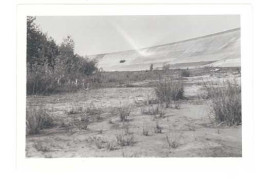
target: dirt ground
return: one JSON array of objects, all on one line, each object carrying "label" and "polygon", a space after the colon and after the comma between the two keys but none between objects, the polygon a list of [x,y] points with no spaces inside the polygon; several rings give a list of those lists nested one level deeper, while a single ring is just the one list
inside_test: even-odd
[{"label": "dirt ground", "polygon": [[[234,74],[226,74],[220,77],[216,76],[212,77],[206,76],[187,77],[184,89],[184,95],[186,98],[168,108],[160,108],[160,114],[148,114],[143,111],[158,109],[158,104],[147,104],[147,101],[151,101],[155,100],[155,96],[153,88],[149,87],[135,87],[109,88],[85,90],[75,93],[61,94],[46,96],[27,96],[27,108],[31,108],[41,106],[56,120],[57,126],[50,129],[44,129],[39,134],[26,136],[26,157],[44,157],[48,158],[59,157],[160,157],[242,157],[242,127],[238,126],[230,127],[217,125],[212,118],[209,106],[210,101],[200,97],[203,93],[202,85],[199,82],[203,79],[218,80],[226,79],[234,76]],[[121,121],[117,110],[127,105],[131,111],[126,121]],[[85,110],[88,111],[88,117],[92,119],[84,129],[77,124]],[[119,143],[120,137],[129,140],[129,144],[124,145]],[[239,81],[239,77],[235,76]]]}]

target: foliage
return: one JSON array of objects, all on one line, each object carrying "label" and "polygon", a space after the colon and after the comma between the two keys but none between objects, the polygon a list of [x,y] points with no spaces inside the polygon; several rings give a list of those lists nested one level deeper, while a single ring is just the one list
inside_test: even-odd
[{"label": "foliage", "polygon": [[190,77],[190,71],[188,69],[185,69],[181,70],[181,77]]},{"label": "foliage", "polygon": [[54,121],[53,117],[48,114],[43,108],[37,108],[39,109],[34,108],[36,109],[31,109],[26,111],[26,134],[37,134],[41,131],[40,130],[53,127],[54,125]]},{"label": "foliage", "polygon": [[211,104],[210,107],[216,121],[220,123],[224,123],[231,126],[232,125],[237,125],[241,124],[242,120],[241,109],[241,86],[235,81],[224,81],[222,84],[218,85],[214,85],[213,83],[209,83],[205,84],[204,85],[208,94],[208,96],[211,100]]},{"label": "foliage", "polygon": [[[83,80],[84,79],[88,79],[87,77],[93,74],[97,69],[96,65],[97,63],[79,55],[75,54],[74,50],[75,44],[71,36],[67,36],[60,45],[57,45],[55,41],[50,37],[43,33],[35,23],[35,17],[28,17],[27,20],[27,94],[47,94],[54,93],[62,91],[74,91],[80,88],[84,88],[86,83],[90,83]],[[81,83],[79,84],[79,80]]]},{"label": "foliage", "polygon": [[175,101],[179,100],[184,98],[184,92],[183,83],[181,80],[175,81],[171,79],[166,79],[162,80],[159,80],[159,81],[154,89],[155,91],[155,93],[158,99],[161,103],[165,103],[167,108],[169,106],[172,100]]}]

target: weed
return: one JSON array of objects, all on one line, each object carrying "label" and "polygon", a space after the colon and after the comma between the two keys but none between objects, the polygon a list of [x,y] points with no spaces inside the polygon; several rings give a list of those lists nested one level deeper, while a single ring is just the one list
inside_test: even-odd
[{"label": "weed", "polygon": [[179,100],[184,98],[184,92],[183,83],[181,80],[177,81],[173,81],[172,79],[166,79],[162,80],[159,80],[159,81],[154,89],[155,91],[156,96],[159,101],[166,104],[166,108],[169,107],[172,100],[175,101]]},{"label": "weed", "polygon": [[143,127],[143,131],[142,132],[144,136],[149,136],[149,130],[147,128]]},{"label": "weed", "polygon": [[46,146],[43,145],[42,142],[36,142],[35,141],[34,146],[37,151],[44,152],[50,152],[50,148]]},{"label": "weed", "polygon": [[156,121],[156,124],[154,130],[155,133],[162,133],[162,129],[164,129],[160,126],[158,121]]},{"label": "weed", "polygon": [[168,135],[166,135],[166,140],[170,148],[177,148],[179,145],[177,141],[178,140],[175,140],[171,138],[170,139]]},{"label": "weed", "polygon": [[181,70],[181,75],[180,73],[181,77],[189,77],[190,75],[190,71],[188,69],[185,69]]},{"label": "weed", "polygon": [[214,115],[215,120],[219,123],[224,123],[230,126],[233,125],[237,125],[241,124],[242,121],[241,116],[241,86],[234,80],[233,82],[229,81],[225,81],[221,84],[219,84],[223,86],[216,86],[210,83],[209,83],[205,85],[208,96],[211,100],[211,104],[210,105],[212,114]]},{"label": "weed", "polygon": [[127,132],[123,133],[125,134],[120,134],[116,135],[116,139],[117,143],[121,146],[130,146],[134,145],[135,142],[134,135],[129,133],[129,131]]},{"label": "weed", "polygon": [[44,109],[40,107],[41,108],[34,108],[26,111],[26,133],[29,134],[37,134],[41,131],[40,130],[53,127],[55,125],[53,117],[48,114]]},{"label": "weed", "polygon": [[141,108],[141,113],[147,115],[152,115],[157,116],[161,118],[164,118],[165,116],[165,112],[162,106],[161,105],[157,105],[155,106],[149,105],[149,106]]},{"label": "weed", "polygon": [[121,123],[122,122],[124,122],[128,120],[128,116],[130,115],[131,110],[130,106],[125,106],[123,107],[119,107],[118,110]]}]

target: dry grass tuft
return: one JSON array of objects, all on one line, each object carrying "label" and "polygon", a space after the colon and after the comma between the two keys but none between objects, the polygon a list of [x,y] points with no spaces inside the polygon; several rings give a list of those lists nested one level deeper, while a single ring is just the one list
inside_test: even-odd
[{"label": "dry grass tuft", "polygon": [[119,115],[120,119],[121,122],[125,122],[129,120],[128,118],[130,115],[131,111],[131,107],[129,106],[121,106],[123,107],[119,107],[118,110]]},{"label": "dry grass tuft", "polygon": [[211,83],[208,83],[204,85],[207,92],[207,96],[211,99],[211,111],[213,115],[215,120],[219,123],[224,123],[229,126],[242,124],[240,123],[242,122],[241,115],[241,85],[236,82],[235,80],[231,81],[227,80],[217,86]]},{"label": "dry grass tuft", "polygon": [[37,108],[35,108],[28,110],[27,108],[26,115],[26,134],[30,135],[33,134],[37,134],[41,131],[39,130],[50,128],[54,126],[55,126],[53,117],[46,112],[46,110],[41,107]]},{"label": "dry grass tuft", "polygon": [[160,102],[160,103],[164,103],[166,104],[166,108],[170,106],[171,102],[172,101],[176,101],[184,98],[184,89],[182,80],[175,81],[171,79],[165,79],[163,80],[159,80],[159,81],[154,89],[155,89],[155,93],[157,98]]}]

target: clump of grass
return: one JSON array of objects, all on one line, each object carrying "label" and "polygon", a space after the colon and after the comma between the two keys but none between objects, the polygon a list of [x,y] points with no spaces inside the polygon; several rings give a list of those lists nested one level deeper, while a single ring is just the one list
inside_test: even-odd
[{"label": "clump of grass", "polygon": [[77,120],[77,119],[73,121],[74,125],[76,125],[79,129],[83,130],[87,130],[90,123],[91,123],[90,119],[90,115],[89,117],[88,113],[82,113],[80,116],[80,121]]},{"label": "clump of grass", "polygon": [[156,121],[156,124],[154,130],[155,133],[162,133],[162,129],[164,129],[160,126],[158,121]]},{"label": "clump of grass", "polygon": [[71,115],[81,113],[83,109],[82,107],[74,107],[70,108],[67,112],[68,115]]},{"label": "clump of grass", "polygon": [[143,127],[143,131],[142,132],[144,136],[149,136],[149,130],[147,128]]},{"label": "clump of grass", "polygon": [[152,115],[160,117],[164,117],[165,116],[165,112],[162,107],[163,106],[158,105],[154,106],[153,105],[149,105],[149,106],[141,108],[141,113],[147,115]]},{"label": "clump of grass", "polygon": [[124,134],[120,134],[116,136],[117,143],[121,146],[133,146],[135,142],[134,135],[130,134],[126,135]]},{"label": "clump of grass", "polygon": [[211,111],[213,115],[215,120],[219,123],[224,123],[229,126],[242,124],[240,123],[242,122],[241,115],[241,86],[235,81],[236,80],[232,81],[226,80],[228,81],[224,81],[221,85],[216,86],[210,83],[206,84],[206,89],[208,96],[211,100]]},{"label": "clump of grass", "polygon": [[122,122],[123,122],[127,121],[129,116],[130,116],[131,111],[131,107],[129,106],[121,106],[123,107],[119,107],[118,110],[121,123]]},{"label": "clump of grass", "polygon": [[172,148],[177,148],[179,145],[177,141],[177,140],[174,139],[169,137],[170,136],[166,135],[166,140],[168,144],[169,147]]},{"label": "clump of grass", "polygon": [[39,130],[50,128],[54,126],[55,125],[53,117],[46,112],[46,110],[41,107],[37,108],[34,108],[26,111],[26,133],[29,135],[33,134],[37,134],[41,131]]},{"label": "clump of grass", "polygon": [[170,106],[171,102],[172,101],[176,101],[184,98],[184,89],[182,80],[175,81],[171,79],[165,79],[163,80],[159,80],[159,81],[154,89],[155,91],[156,96],[161,103],[165,103],[166,104],[166,108]]},{"label": "clump of grass", "polygon": [[106,149],[110,151],[117,150],[118,148],[115,142],[113,141],[111,141],[107,143],[106,148]]},{"label": "clump of grass", "polygon": [[123,146],[130,146],[134,145],[135,141],[133,133],[130,132],[129,125],[125,125],[124,128],[124,133],[119,133],[121,134],[116,135],[116,140],[118,145]]},{"label": "clump of grass", "polygon": [[101,137],[97,137],[95,135],[92,139],[95,145],[98,149],[101,149],[106,147],[106,143]]},{"label": "clump of grass", "polygon": [[50,148],[42,144],[42,142],[36,142],[35,141],[34,146],[37,151],[44,152],[50,152]]}]

